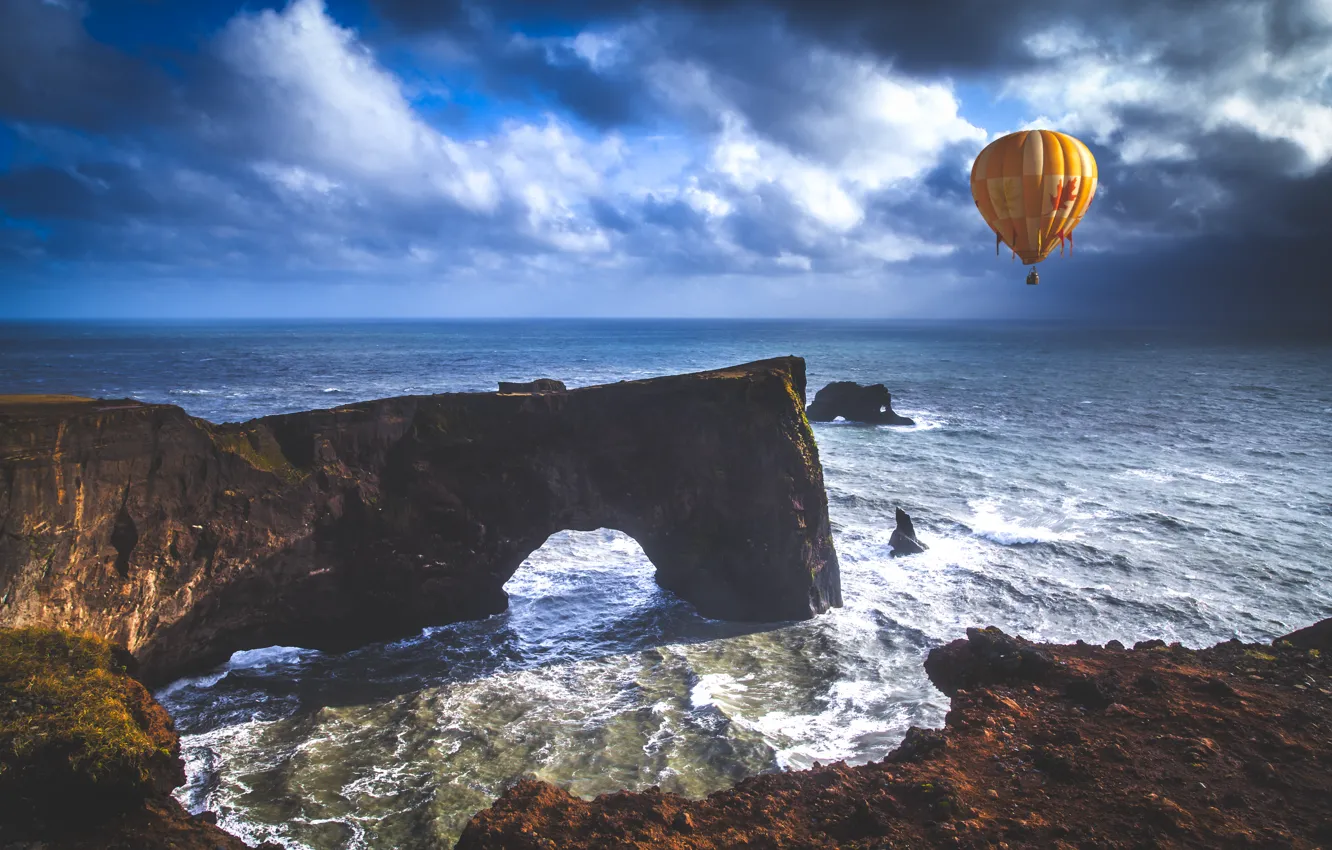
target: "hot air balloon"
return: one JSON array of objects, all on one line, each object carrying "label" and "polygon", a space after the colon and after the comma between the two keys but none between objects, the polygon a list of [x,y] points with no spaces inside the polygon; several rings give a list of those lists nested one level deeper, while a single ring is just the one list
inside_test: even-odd
[{"label": "hot air balloon", "polygon": [[[1015,257],[1020,257],[1024,265],[1033,265],[1044,260],[1058,244],[1062,256],[1066,241],[1071,256],[1074,229],[1082,219],[1096,190],[1098,165],[1085,144],[1071,136],[1051,130],[1032,130],[1008,134],[988,144],[975,159],[971,175],[971,189],[977,207],[996,235],[996,254],[1000,243],[1007,244]],[[1033,269],[1026,282],[1034,284],[1040,280]]]}]

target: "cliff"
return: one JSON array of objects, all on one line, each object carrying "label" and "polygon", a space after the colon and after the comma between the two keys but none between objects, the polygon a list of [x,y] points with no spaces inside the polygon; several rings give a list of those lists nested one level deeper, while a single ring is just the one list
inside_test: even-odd
[{"label": "cliff", "polygon": [[639,850],[753,848],[870,850],[884,847],[995,848],[1111,848],[1328,847],[1332,839],[1332,620],[1269,645],[1227,642],[1199,651],[1148,640],[1127,651],[1115,642],[1105,646],[1032,644],[994,629],[968,629],[968,637],[930,652],[926,673],[952,700],[943,731],[910,729],[902,745],[881,762],[851,768],[841,762],[807,771],[756,776],[698,802],[657,791],[609,794],[585,802],[544,781],[522,780],[469,822],[456,850],[589,850],[633,847]]},{"label": "cliff", "polygon": [[804,361],[791,356],[710,372],[576,389],[402,397],[217,426],[172,406],[56,397],[0,397],[0,626],[50,626],[90,632],[131,650],[151,683],[224,660],[235,650],[275,644],[337,649],[416,632],[425,625],[486,616],[506,609],[505,581],[553,532],[611,527],[632,535],[656,567],[656,579],[710,617],[770,621],[806,618],[842,603],[817,447],[804,415]]},{"label": "cliff", "polygon": [[191,818],[170,793],[186,779],[178,739],[167,713],[125,669],[132,660],[100,638],[44,629],[0,630],[0,848],[59,850],[151,850],[248,850],[246,844],[202,818]]}]

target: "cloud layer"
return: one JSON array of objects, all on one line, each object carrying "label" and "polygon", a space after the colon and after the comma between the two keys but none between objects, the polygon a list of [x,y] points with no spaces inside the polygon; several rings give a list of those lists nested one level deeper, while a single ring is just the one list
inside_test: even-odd
[{"label": "cloud layer", "polygon": [[[1242,308],[1276,320],[1328,306],[1322,262],[1332,158],[1332,5],[1327,0],[1195,3],[1021,3],[997,17],[989,4],[959,0],[928,12],[894,4],[834,2],[817,17],[806,3],[601,2],[452,4],[381,0],[368,18],[313,0],[266,8],[208,8],[217,23],[130,44],[95,1],[13,0],[0,9],[0,271],[14,314],[42,312],[79,290],[133,304],[171,292],[215,312],[227,292],[274,286],[339,299],[353,315],[371,304],[402,312],[406,292],[429,313],[1089,316],[1219,319]],[[1100,160],[1104,186],[1078,237],[1083,256],[1059,272],[1069,284],[1036,301],[1010,285],[1022,274],[998,261],[966,187],[970,160],[991,137],[1025,126],[1056,126],[1087,140]],[[1280,280],[1254,279],[1279,265]]]}]

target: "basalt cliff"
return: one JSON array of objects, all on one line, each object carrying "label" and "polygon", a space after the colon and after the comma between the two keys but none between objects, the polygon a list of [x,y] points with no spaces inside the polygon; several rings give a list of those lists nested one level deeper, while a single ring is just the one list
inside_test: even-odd
[{"label": "basalt cliff", "polygon": [[0,397],[0,626],[47,626],[93,633],[131,651],[149,683],[222,661],[238,649],[280,644],[336,649],[411,633],[426,625],[480,617],[505,610],[503,584],[553,532],[611,527],[632,535],[655,566],[657,580],[710,617],[770,621],[807,618],[842,602],[817,447],[804,414],[805,362],[790,356],[709,372],[566,390],[554,382],[508,392],[402,397],[221,425],[194,418],[175,406],[57,397]]}]

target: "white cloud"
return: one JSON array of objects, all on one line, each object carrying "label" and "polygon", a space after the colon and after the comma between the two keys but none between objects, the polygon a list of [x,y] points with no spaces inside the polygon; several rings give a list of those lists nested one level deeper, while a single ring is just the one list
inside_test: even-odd
[{"label": "white cloud", "polygon": [[[1201,32],[1180,32],[1180,28],[1196,27],[1198,22],[1185,21],[1133,41],[1131,50],[1109,37],[1104,38],[1064,25],[1031,35],[1025,42],[1033,56],[1055,62],[1009,79],[1004,93],[1023,98],[1038,109],[1057,116],[1057,125],[1103,143],[1116,142],[1122,160],[1130,164],[1187,160],[1197,154],[1193,142],[1201,134],[1238,129],[1267,140],[1290,142],[1303,156],[1298,171],[1308,174],[1332,161],[1332,90],[1332,38],[1310,38],[1287,50],[1273,50],[1264,36],[1267,23],[1263,4],[1219,4],[1209,10],[1209,24],[1253,36],[1209,65],[1172,66],[1165,55],[1177,42],[1201,39]],[[1328,0],[1304,4],[1303,15],[1326,22]],[[1152,124],[1125,119],[1132,111],[1159,116]]]}]

